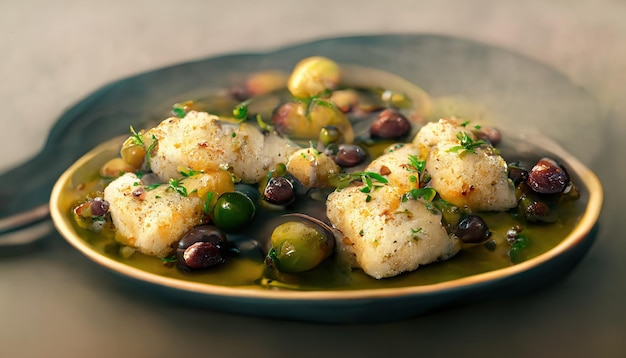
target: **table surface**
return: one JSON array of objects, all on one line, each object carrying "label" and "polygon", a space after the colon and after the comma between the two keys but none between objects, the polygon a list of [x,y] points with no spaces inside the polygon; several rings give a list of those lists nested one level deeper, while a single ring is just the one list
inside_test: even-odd
[{"label": "table surface", "polygon": [[587,89],[598,100],[605,118],[606,158],[587,164],[600,176],[606,195],[597,241],[584,259],[568,276],[546,289],[504,300],[493,300],[392,323],[355,325],[324,325],[256,318],[190,308],[147,299],[142,293],[120,287],[113,278],[69,246],[56,232],[46,237],[31,250],[0,256],[0,355],[7,357],[101,357],[120,356],[144,357],[204,355],[230,357],[277,357],[297,354],[303,357],[330,354],[338,356],[404,356],[408,355],[513,356],[626,357],[626,283],[626,261],[621,256],[626,249],[621,229],[620,203],[626,198],[621,186],[626,179],[623,157],[626,145],[620,137],[626,133],[626,103],[622,99],[626,75],[626,2],[605,0],[501,1],[424,0],[419,2],[391,0],[364,5],[362,1],[198,1],[64,1],[0,0],[0,48],[4,49],[0,65],[0,103],[4,112],[0,127],[0,171],[8,170],[40,151],[49,130],[62,113],[91,92],[108,83],[133,74],[186,61],[235,52],[263,51],[316,39],[349,35],[399,33],[429,33],[451,35],[506,48],[558,69],[575,83]]}]

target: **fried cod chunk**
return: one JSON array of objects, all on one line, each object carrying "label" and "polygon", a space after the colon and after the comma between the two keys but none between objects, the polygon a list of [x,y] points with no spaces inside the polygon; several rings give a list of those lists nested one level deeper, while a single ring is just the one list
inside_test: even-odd
[{"label": "fried cod chunk", "polygon": [[367,274],[377,279],[395,276],[401,273],[416,270],[419,266],[450,258],[460,250],[460,241],[454,236],[448,235],[441,223],[441,213],[430,208],[429,204],[421,200],[402,200],[403,191],[395,186],[385,185],[368,194],[362,192],[360,186],[353,186],[336,191],[330,194],[327,201],[327,215],[332,224],[344,235],[344,239],[338,241],[338,249],[351,258],[354,267],[359,267]]},{"label": "fried cod chunk", "polygon": [[387,149],[384,154],[373,160],[365,169],[365,171],[378,173],[387,178],[389,184],[398,187],[404,192],[419,188],[419,176],[418,169],[414,165],[411,158],[417,159],[418,150],[416,146],[411,143],[407,143],[402,145],[395,145]]},{"label": "fried cod chunk", "polygon": [[164,181],[173,178],[177,179],[182,178],[178,168],[183,167],[198,171],[221,168],[226,169],[242,181],[246,183],[255,183],[259,181],[272,169],[279,163],[285,163],[291,154],[299,148],[288,140],[273,133],[265,135],[255,127],[247,123],[235,124],[220,121],[218,117],[204,112],[189,111],[184,118],[174,117],[168,118],[155,127],[146,132],[143,137],[150,141],[156,139],[150,154],[150,168]]},{"label": "fried cod chunk", "polygon": [[110,183],[104,190],[104,200],[109,201],[111,217],[116,228],[116,240],[123,244],[130,246],[147,255],[165,257],[171,254],[174,245],[182,235],[194,226],[200,223],[204,214],[204,203],[197,195],[184,196],[177,192],[167,185],[161,185],[151,190],[144,189],[142,181],[134,173],[126,173]]},{"label": "fried cod chunk", "polygon": [[514,185],[508,177],[507,164],[494,148],[488,144],[472,146],[477,141],[473,133],[462,124],[458,119],[448,118],[425,125],[416,136],[413,142],[419,148],[421,157],[426,159],[425,169],[431,177],[429,185],[435,189],[443,199],[459,207],[467,208],[473,211],[504,211],[516,206],[517,202]]}]

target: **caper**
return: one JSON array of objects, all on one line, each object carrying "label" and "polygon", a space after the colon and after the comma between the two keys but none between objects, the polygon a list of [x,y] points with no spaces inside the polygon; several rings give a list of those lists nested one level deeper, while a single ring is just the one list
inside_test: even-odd
[{"label": "caper", "polygon": [[543,194],[552,194],[561,193],[565,190],[569,183],[569,177],[565,170],[555,161],[549,158],[541,158],[531,170],[528,175],[526,182],[535,192]]},{"label": "caper", "polygon": [[332,60],[321,56],[315,56],[301,60],[294,68],[288,80],[287,86],[289,91],[294,97],[301,98],[308,98],[321,95],[335,88],[339,82],[340,72],[338,64]]},{"label": "caper", "polygon": [[324,228],[312,222],[304,221],[288,221],[276,227],[271,236],[271,248],[268,254],[268,260],[278,271],[289,273],[294,273],[307,271],[316,267],[324,260],[332,254],[335,245],[334,236]]},{"label": "caper", "polygon": [[295,194],[294,187],[291,181],[283,177],[272,177],[268,182],[264,190],[263,197],[264,200],[272,204],[279,205],[289,205],[295,201]]},{"label": "caper", "polygon": [[408,119],[398,111],[391,109],[386,109],[380,113],[376,120],[372,124],[370,128],[370,134],[373,138],[394,139],[400,138],[408,134],[411,129],[411,125]]},{"label": "caper", "polygon": [[216,265],[226,261],[226,256],[229,250],[229,244],[225,235],[213,225],[201,225],[193,228],[183,235],[178,243],[177,250],[177,266],[183,270],[192,270],[205,269]]}]

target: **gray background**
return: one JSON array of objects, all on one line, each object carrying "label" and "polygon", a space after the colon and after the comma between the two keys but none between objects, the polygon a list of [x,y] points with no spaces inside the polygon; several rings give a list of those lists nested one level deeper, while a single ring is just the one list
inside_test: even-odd
[{"label": "gray background", "polygon": [[[64,110],[104,84],[141,72],[189,60],[233,52],[263,51],[319,38],[363,34],[400,33],[432,33],[458,36],[510,49],[558,69],[597,98],[606,117],[607,150],[611,153],[626,153],[619,136],[626,134],[624,90],[626,79],[626,2],[617,0],[491,1],[434,0],[416,1],[197,1],[68,1],[0,0],[0,119],[0,171],[7,170],[40,151],[49,129]],[[626,271],[620,209],[624,193],[619,189],[626,178],[623,160],[588,163],[601,177],[607,194],[598,241],[573,273],[549,289],[512,299],[464,307],[391,324],[352,326],[332,326],[267,320],[164,305],[128,291],[117,293],[110,277],[96,268],[57,237],[42,250],[13,257],[0,257],[0,356],[12,357],[187,356],[195,352],[207,356],[259,357],[300,356],[406,356],[526,356],[615,357],[626,356],[626,293],[623,275]]]}]

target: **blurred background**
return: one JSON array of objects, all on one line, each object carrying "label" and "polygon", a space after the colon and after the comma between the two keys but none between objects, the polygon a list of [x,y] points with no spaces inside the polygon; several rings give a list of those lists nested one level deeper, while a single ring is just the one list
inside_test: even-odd
[{"label": "blurred background", "polygon": [[[54,121],[70,107],[103,85],[149,70],[223,54],[268,51],[303,42],[340,36],[405,33],[443,34],[473,40],[510,50],[554,68],[597,99],[607,124],[604,132],[618,138],[626,132],[626,103],[623,99],[626,80],[626,2],[621,0],[537,0],[515,1],[489,0],[318,0],[314,1],[164,0],[0,0],[0,173],[19,164],[39,152]],[[151,357],[198,353],[204,356],[236,356],[277,357],[291,355],[381,356],[430,355],[542,357],[626,357],[626,289],[620,274],[625,272],[623,235],[619,235],[624,192],[620,188],[626,177],[623,161],[601,166],[586,162],[614,186],[608,189],[602,224],[603,233],[613,230],[613,237],[601,237],[579,269],[555,288],[513,300],[440,312],[404,322],[371,326],[343,327],[280,322],[216,313],[202,312],[150,302],[137,303],[145,296],[99,288],[94,279],[108,278],[57,236],[44,252],[0,261],[0,356],[15,357],[122,356]],[[611,154],[624,153],[626,145],[616,141],[606,145]],[[288,342],[280,338],[287,332],[300,338]],[[72,293],[54,288],[72,286]],[[575,138],[582,146],[585,138]],[[56,284],[66,278],[71,283]],[[579,301],[568,303],[575,295]]]},{"label": "blurred background", "polygon": [[4,115],[0,125],[0,148],[5,154],[0,162],[0,171],[16,165],[38,151],[56,118],[72,105],[94,90],[110,82],[141,72],[177,63],[226,53],[266,51],[296,43],[322,38],[360,34],[405,33],[436,33],[471,39],[510,49],[557,68],[575,82],[589,89],[609,108],[620,105],[619,89],[623,86],[626,69],[626,22],[622,20],[626,10],[626,3],[618,0],[529,0],[525,1],[459,0],[408,0],[362,1],[340,0],[299,1],[277,0],[255,1],[231,0],[227,1],[207,0],[160,1],[0,0],[0,47],[3,51],[0,69],[0,94]]}]

